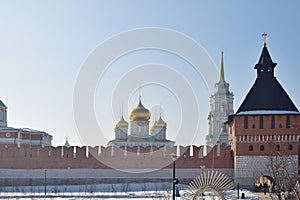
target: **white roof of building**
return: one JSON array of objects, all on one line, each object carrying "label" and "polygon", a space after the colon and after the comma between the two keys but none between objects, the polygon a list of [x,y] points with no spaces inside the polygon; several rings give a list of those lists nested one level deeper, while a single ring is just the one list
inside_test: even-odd
[{"label": "white roof of building", "polygon": [[33,134],[36,133],[46,133],[43,131],[41,131],[28,128],[20,128],[6,127],[0,127],[0,132],[1,130],[8,131],[16,131],[29,132]]},{"label": "white roof of building", "polygon": [[265,115],[280,114],[300,114],[300,112],[294,111],[277,110],[276,110],[256,110],[252,111],[243,111],[238,113],[237,115]]}]

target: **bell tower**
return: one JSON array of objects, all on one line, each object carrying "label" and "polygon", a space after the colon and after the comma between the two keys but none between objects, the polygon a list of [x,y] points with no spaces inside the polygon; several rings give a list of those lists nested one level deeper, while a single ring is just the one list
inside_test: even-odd
[{"label": "bell tower", "polygon": [[206,144],[210,146],[214,146],[218,141],[224,144],[226,143],[227,145],[227,141],[223,141],[221,142],[220,139],[220,134],[223,133],[223,137],[226,132],[228,135],[227,126],[228,125],[224,126],[224,123],[228,120],[228,116],[234,113],[233,108],[233,93],[229,91],[229,84],[225,81],[224,70],[224,60],[223,58],[224,54],[222,50],[221,55],[220,70],[219,81],[215,84],[214,88],[214,92],[211,96],[210,99],[210,111],[208,117],[208,123],[209,127],[208,134],[206,137]]},{"label": "bell tower", "polygon": [[229,129],[229,140],[234,158],[234,171],[235,181],[245,188],[253,189],[256,180],[262,175],[275,178],[270,166],[277,166],[277,170],[281,170],[276,160],[288,160],[289,167],[285,169],[290,175],[298,171],[298,166],[293,163],[298,163],[298,142],[300,133],[300,129],[297,127],[300,120],[300,114],[297,108],[294,104],[289,96],[274,75],[274,69],[276,65],[272,60],[267,47],[265,38],[263,49],[258,62],[254,68],[257,72],[257,76],[254,83],[245,98],[241,105],[235,114],[230,116],[228,121]]}]

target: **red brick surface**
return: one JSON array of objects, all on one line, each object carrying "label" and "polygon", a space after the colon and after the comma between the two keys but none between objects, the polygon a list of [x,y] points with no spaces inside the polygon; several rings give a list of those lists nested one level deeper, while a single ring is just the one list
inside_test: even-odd
[{"label": "red brick surface", "polygon": [[[110,168],[127,169],[168,168],[172,168],[172,161],[170,154],[176,152],[177,147],[153,148],[153,154],[150,153],[151,149],[149,147],[145,148],[140,147],[140,154],[137,153],[138,149],[136,148],[127,148],[127,153],[124,153],[124,148],[108,147],[101,147],[101,154],[99,155],[99,147],[73,147],[68,148],[62,147],[44,147],[46,148],[36,147],[22,146],[18,148],[14,146],[6,147],[3,145],[0,146],[0,168],[5,169],[72,169],[76,168],[97,169],[106,169]],[[220,147],[220,155],[217,155],[217,147],[208,152],[207,156],[203,157],[203,146],[197,147],[193,145],[193,156],[190,156],[190,146],[186,147],[180,146],[181,155],[176,162],[176,168],[200,168],[200,166],[204,166],[207,168],[233,168],[233,158],[230,147]],[[88,156],[86,156],[87,148],[89,151]],[[74,148],[76,149],[76,153],[74,152]]]}]

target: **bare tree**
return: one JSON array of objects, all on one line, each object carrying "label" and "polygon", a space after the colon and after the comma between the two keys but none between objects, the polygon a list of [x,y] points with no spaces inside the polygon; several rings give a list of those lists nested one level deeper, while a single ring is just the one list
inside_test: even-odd
[{"label": "bare tree", "polygon": [[271,174],[274,179],[274,186],[273,191],[275,195],[271,194],[271,198],[274,199],[280,199],[278,200],[284,199],[284,194],[288,195],[290,198],[292,197],[297,199],[300,200],[300,194],[299,187],[297,187],[298,179],[298,159],[296,159],[298,156],[289,155],[288,153],[284,151],[275,150],[269,153],[271,154],[268,156],[269,160],[269,167]]}]

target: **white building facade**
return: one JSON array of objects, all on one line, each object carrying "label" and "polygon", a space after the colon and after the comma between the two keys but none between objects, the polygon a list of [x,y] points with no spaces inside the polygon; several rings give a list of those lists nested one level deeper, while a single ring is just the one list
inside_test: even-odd
[{"label": "white building facade", "polygon": [[52,140],[52,136],[44,131],[40,131],[27,128],[18,128],[8,127],[7,124],[7,108],[5,104],[0,100],[0,146],[3,145],[7,148],[11,146],[15,146],[19,148],[22,146],[39,146],[43,147],[47,146],[51,146]]}]

